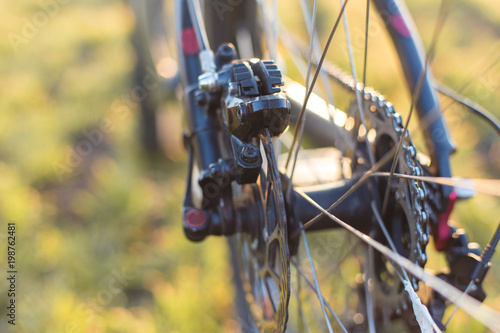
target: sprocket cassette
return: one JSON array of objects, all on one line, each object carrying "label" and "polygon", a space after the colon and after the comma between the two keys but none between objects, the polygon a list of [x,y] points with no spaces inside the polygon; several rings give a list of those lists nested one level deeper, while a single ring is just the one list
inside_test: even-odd
[{"label": "sprocket cassette", "polygon": [[[429,213],[428,192],[424,183],[416,180],[393,177],[390,185],[389,208],[383,217],[392,240],[399,254],[404,256],[420,267],[424,267],[427,261],[426,248],[429,241]],[[395,146],[397,146],[403,136],[404,128],[401,117],[390,103],[379,93],[370,88],[363,89],[361,83],[356,86],[352,77],[344,73],[339,69],[328,64],[325,68],[329,75],[354,96],[360,94],[364,117],[364,125],[359,118],[358,103],[354,102],[349,106],[348,115],[357,115],[357,119],[348,119],[346,123],[352,125],[344,126],[349,136],[357,141],[358,152],[365,150],[365,157],[367,146],[364,141],[368,139],[368,146],[375,156],[375,161],[379,160]],[[407,307],[409,300],[400,280],[389,262],[382,256],[378,256],[374,265],[372,274],[375,278],[375,288],[376,300],[385,303],[384,308],[397,312]],[[396,172],[411,176],[423,176],[423,170],[417,158],[417,152],[408,132],[404,136],[402,145],[396,158],[397,162]],[[376,181],[381,205],[387,185],[387,178],[380,177]],[[415,277],[409,276],[410,280],[415,291],[419,288],[418,281]],[[377,236],[380,241],[387,243],[380,231]],[[352,168],[363,168],[353,161]],[[390,171],[390,161],[385,167],[384,171]],[[357,160],[359,155],[350,157]],[[378,223],[373,220],[374,226]]]}]

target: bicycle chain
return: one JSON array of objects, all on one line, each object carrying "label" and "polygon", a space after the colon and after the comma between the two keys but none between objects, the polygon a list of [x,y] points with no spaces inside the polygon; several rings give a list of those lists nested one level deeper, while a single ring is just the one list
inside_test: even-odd
[{"label": "bicycle chain", "polygon": [[[438,205],[429,202],[428,189],[422,181],[413,180],[393,179],[391,186],[395,191],[396,200],[401,206],[405,212],[410,233],[410,251],[408,258],[417,265],[424,267],[427,261],[426,248],[429,241],[429,221],[437,216],[433,208]],[[336,81],[345,89],[354,95],[361,94],[365,117],[369,119],[374,118],[381,120],[385,129],[385,134],[391,136],[397,144],[403,135],[404,128],[401,116],[395,111],[393,106],[382,95],[371,88],[363,89],[362,84],[355,85],[354,79],[333,64],[325,62],[323,68],[330,78]],[[407,130],[398,156],[400,172],[410,175],[422,176],[424,172],[417,158],[417,151],[410,138]],[[402,297],[385,297],[385,300],[390,302],[393,309],[398,310],[401,306],[405,309],[409,301],[405,292],[399,292],[397,283],[390,296],[400,295]],[[418,290],[418,280],[414,277],[410,277],[414,289]],[[432,199],[437,197],[431,194]],[[367,127],[366,132],[371,129]]]}]

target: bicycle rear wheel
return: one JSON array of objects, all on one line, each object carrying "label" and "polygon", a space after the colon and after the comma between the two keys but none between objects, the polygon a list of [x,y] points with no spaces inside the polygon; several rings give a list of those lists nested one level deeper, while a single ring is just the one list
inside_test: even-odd
[{"label": "bicycle rear wheel", "polygon": [[[337,181],[344,182],[346,191],[376,165],[379,171],[391,172],[392,160],[382,162],[388,153],[400,146],[396,158],[396,173],[419,177],[424,172],[417,157],[416,150],[404,129],[404,123],[392,106],[376,90],[366,89],[358,80],[352,55],[353,48],[347,22],[331,4],[318,4],[317,14],[310,10],[306,1],[301,2],[295,7],[287,2],[286,8],[260,1],[228,4],[223,11],[215,2],[207,1],[205,5],[207,32],[213,48],[217,48],[219,42],[233,42],[239,50],[254,50],[253,56],[274,58],[295,80],[303,74],[302,85],[289,81],[286,87],[290,100],[295,101],[300,114],[310,83],[310,69],[319,66],[321,50],[310,49],[299,41],[310,39],[311,46],[320,42],[309,38],[308,33],[293,28],[282,30],[281,24],[298,22],[297,13],[306,17],[306,27],[332,25],[334,20],[325,13],[333,12],[339,26],[344,25],[344,37],[336,40],[337,45],[345,45],[345,60],[333,55],[332,59],[353,72],[348,76],[333,65],[327,66],[319,73],[323,85],[309,100],[316,100],[316,105],[306,107],[307,121],[295,124],[297,134],[304,125],[305,150],[296,153],[301,140],[284,136],[281,142],[290,143],[291,147],[276,143],[275,149],[292,152],[282,165],[289,168],[282,174],[293,180],[293,186],[306,185],[316,186]],[[289,323],[289,327],[304,331],[321,331],[341,329],[349,331],[398,330],[419,330],[405,282],[415,291],[419,288],[418,280],[390,259],[369,247],[346,231],[328,230],[332,222],[317,218],[308,243],[304,233],[289,229],[286,242],[292,255],[290,291],[283,297],[284,288],[273,288],[283,298],[290,297],[289,313],[297,314]],[[365,222],[347,221],[358,229],[422,268],[427,261],[426,246],[429,240],[430,226],[443,208],[430,201],[428,194],[433,190],[417,180],[394,179],[374,179],[356,193],[368,193],[369,199],[364,215],[369,214]],[[437,104],[431,73],[417,47],[405,47],[399,39],[409,37],[411,23],[405,13],[398,12],[400,7],[389,1],[375,1],[381,16],[375,22],[390,33],[381,34],[388,51],[387,35],[402,49],[395,58],[394,54],[387,56],[402,65],[393,64],[397,72],[401,66],[406,69],[406,75],[398,80],[406,82],[411,91],[420,90],[416,99],[420,117],[424,124]],[[434,142],[432,171],[450,177],[448,157],[452,147],[450,141]],[[291,182],[283,186],[288,209],[286,217],[299,216],[298,227],[314,218],[318,211],[308,214],[293,211],[293,206],[304,206],[303,197],[286,193],[292,186]],[[234,251],[240,264],[237,268],[246,282],[250,281],[248,264],[263,254],[246,255]],[[324,190],[307,188],[303,191],[314,197],[326,209],[340,197],[326,197]],[[431,125],[446,131],[439,114],[432,113],[440,119],[431,121]],[[265,313],[270,305],[260,301],[258,312]],[[353,10],[354,16],[363,17],[365,13]],[[450,189],[446,187],[438,195],[446,195]],[[332,295],[330,303],[325,302],[325,295]],[[263,293],[272,296],[273,287]],[[319,39],[327,40],[320,30]],[[419,71],[426,73],[420,81]],[[309,17],[319,17],[318,23]],[[317,167],[328,163],[328,168]],[[378,57],[386,57],[383,51]],[[255,12],[259,15],[244,15]],[[436,133],[428,131],[430,137]]]}]

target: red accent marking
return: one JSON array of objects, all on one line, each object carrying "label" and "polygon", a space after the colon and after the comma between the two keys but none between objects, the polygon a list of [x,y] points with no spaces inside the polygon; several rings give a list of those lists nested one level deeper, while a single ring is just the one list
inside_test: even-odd
[{"label": "red accent marking", "polygon": [[436,250],[441,251],[445,250],[448,242],[451,238],[452,234],[451,233],[452,230],[448,224],[449,217],[451,213],[455,203],[458,197],[455,191],[456,190],[452,190],[449,196],[448,206],[446,212],[440,214],[438,218],[438,224],[435,230],[435,246]]},{"label": "red accent marking", "polygon": [[406,37],[410,37],[412,35],[411,34],[401,14],[392,14],[390,18],[390,23],[395,30],[400,34]]},{"label": "red accent marking", "polygon": [[196,209],[190,209],[185,215],[185,220],[187,224],[191,227],[195,228],[200,227],[204,225],[206,221],[206,216],[204,212],[200,210]]},{"label": "red accent marking", "polygon": [[188,55],[193,55],[198,53],[199,51],[199,47],[195,32],[193,28],[189,27],[190,28],[185,28],[182,32],[182,45],[184,53]]}]

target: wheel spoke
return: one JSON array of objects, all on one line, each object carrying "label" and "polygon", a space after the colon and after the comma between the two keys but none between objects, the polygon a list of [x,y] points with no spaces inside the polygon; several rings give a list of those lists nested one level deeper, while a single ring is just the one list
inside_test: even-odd
[{"label": "wheel spoke", "polygon": [[[349,257],[352,254],[356,247],[358,247],[361,241],[357,239],[355,243],[353,245],[350,237],[345,237],[342,244],[344,246],[345,242],[349,241],[349,243],[350,247],[346,249],[346,250],[343,256],[336,261],[334,266],[324,273],[324,275],[328,275],[335,272],[339,275],[343,274],[342,273],[340,269],[340,267]],[[342,249],[345,247],[343,246],[339,247]]]},{"label": "wheel spoke", "polygon": [[[427,308],[418,303],[411,281],[415,277],[430,285],[434,290],[452,290],[449,295],[443,296],[458,304],[446,323],[453,317],[457,308],[461,307],[476,317],[479,307],[467,294],[467,290],[458,297],[456,288],[427,273],[412,261],[404,257],[398,249],[401,245],[388,231],[382,217],[387,221],[387,227],[391,225],[392,220],[388,218],[391,212],[391,204],[396,196],[390,190],[391,184],[402,184],[411,183],[407,179],[469,189],[484,193],[500,196],[500,181],[495,180],[433,177],[406,175],[404,170],[398,169],[398,163],[402,165],[401,152],[405,152],[404,144],[408,142],[410,121],[423,86],[427,81],[426,77],[434,57],[438,38],[447,14],[447,0],[442,0],[437,21],[428,53],[411,96],[411,103],[402,134],[397,136],[393,147],[380,153],[368,141],[368,128],[371,114],[365,105],[371,101],[364,93],[372,91],[366,89],[370,15],[370,1],[366,1],[363,68],[361,85],[358,81],[348,22],[345,10],[348,0],[340,0],[341,9],[328,38],[325,47],[320,51],[318,35],[316,31],[317,1],[313,1],[311,13],[309,6],[310,1],[299,0],[306,25],[308,30],[309,42],[306,53],[298,47],[288,54],[305,78],[305,91],[292,141],[288,151],[284,172],[292,183],[303,138],[306,114],[305,110],[319,76],[323,84],[323,89],[326,96],[324,102],[329,113],[329,122],[334,123],[330,108],[335,105],[330,82],[336,78],[328,75],[328,70],[325,65],[325,58],[341,17],[343,21],[350,66],[354,87],[357,111],[359,115],[354,126],[360,126],[359,121],[367,129],[363,135],[360,130],[354,137],[345,137],[352,132],[348,130],[333,137],[334,145],[337,149],[342,143],[337,141],[346,140],[353,144],[352,154],[343,154],[347,158],[364,156],[363,160],[351,171],[357,180],[360,169],[369,169],[342,196],[324,210],[317,202],[311,202],[302,190],[296,188],[296,192],[318,209],[319,213],[293,232],[290,237],[298,239],[302,235],[311,273],[302,265],[309,275],[309,279],[293,259],[289,261],[297,268],[298,276],[303,277],[309,287],[317,296],[328,330],[333,331],[332,324],[326,309],[331,313],[343,330],[347,331],[323,296],[320,285],[327,277],[336,276],[329,268],[326,277],[319,264],[316,270],[307,239],[304,230],[327,217],[339,224],[358,238],[354,245],[348,249],[346,255],[342,255],[342,249],[333,264],[335,272],[343,279],[350,271],[348,266],[347,273],[339,268],[345,260],[354,255],[360,265],[359,269],[365,273],[363,283],[359,282],[358,288],[365,291],[364,297],[359,295],[360,304],[364,301],[362,313],[366,309],[367,328],[369,332],[375,332],[379,323],[380,310],[388,317],[391,310],[377,304],[379,295],[374,292],[378,290],[372,286],[379,277],[375,259],[383,258],[383,264],[389,267],[388,275],[406,288],[412,288],[413,293],[408,291],[416,312],[429,314]],[[277,198],[283,199],[281,184],[270,181],[271,178],[279,180],[281,176],[275,165],[270,165],[261,177],[267,179],[262,189],[264,193],[264,219],[265,229],[268,234],[266,249],[267,278],[256,277],[256,283],[260,284],[261,293],[257,296],[263,297],[261,304],[266,305],[265,296],[268,295],[275,317],[280,312],[282,300],[281,295],[277,304],[273,294],[276,290],[282,288],[280,281],[284,274],[281,247],[288,247],[288,240],[278,233],[285,231],[279,227],[281,222],[280,217],[286,211],[279,204],[275,207],[268,201]],[[375,239],[365,234],[359,230],[344,222],[335,217],[331,212],[367,182],[378,185],[379,180],[372,177],[385,177],[381,181],[384,187],[387,180],[385,192],[381,190],[382,201],[370,202],[373,215],[385,237],[381,244],[379,238]],[[288,30],[281,35],[281,24],[278,19],[278,9],[277,0],[267,1],[255,0],[261,10],[261,16],[265,23],[264,28],[269,57],[276,59],[278,55],[278,41],[286,48],[291,49],[300,43],[290,37]],[[288,285],[288,295],[291,290],[297,299],[298,305],[298,317],[302,323],[302,331],[311,331],[308,320],[307,304],[304,312],[300,291],[300,277],[297,281],[297,287]],[[261,135],[265,155],[269,158],[274,152],[269,132]],[[479,320],[484,323],[492,319],[489,327],[493,327],[499,322],[493,320],[496,312],[486,307],[486,313]],[[424,131],[433,123],[428,121],[432,113],[421,119],[420,131]],[[355,247],[363,242],[367,243],[363,246],[364,254],[355,251]],[[378,196],[379,192],[374,190],[371,184],[370,189],[372,197]],[[328,285],[322,285],[324,291],[328,296]],[[445,110],[458,101],[455,99],[449,103]],[[368,149],[365,152],[362,140],[363,136]],[[467,81],[460,91],[464,90],[471,83]],[[392,159],[389,172],[380,172],[385,171]],[[261,263],[255,263],[259,270]],[[404,179],[397,183],[394,179]],[[418,165],[419,161],[415,158],[414,162]],[[322,223],[317,229],[324,228]],[[275,242],[273,246],[268,245],[273,241]],[[315,71],[311,78],[313,66]],[[310,214],[304,221],[314,215]],[[433,329],[437,327],[432,321]],[[352,282],[352,278],[344,280]],[[372,232],[366,232],[374,237]],[[364,256],[364,261],[358,258]],[[353,32],[357,31],[353,25]],[[395,234],[394,230],[390,228],[391,232]],[[391,266],[395,268],[393,274]],[[367,225],[373,221],[371,218]],[[352,96],[350,102],[354,102]],[[378,228],[376,224],[372,228]],[[346,128],[340,127],[341,131]]]},{"label": "wheel spoke", "polygon": [[316,25],[316,18],[317,0],[314,0],[313,7],[312,19],[309,21],[307,15],[308,14],[304,12],[304,14],[306,22],[310,22],[310,24],[306,24],[308,27],[310,37],[308,53],[307,58],[308,60],[306,76],[306,89],[309,89],[310,77],[311,68],[312,64],[312,54],[314,46],[314,38],[316,31],[315,27]]},{"label": "wheel spoke", "polygon": [[335,319],[344,332],[347,333],[346,329],[340,320],[336,313],[331,307],[329,303],[329,302],[324,299],[323,295],[319,294],[317,294],[317,291],[313,284],[301,269],[299,265],[292,259],[290,261],[300,275],[304,279],[311,290],[315,293],[318,298],[322,298],[325,305],[328,309],[330,313]]},{"label": "wheel spoke", "polygon": [[[422,325],[428,326],[432,326],[437,332],[441,332],[437,326],[432,319],[429,313],[427,308],[423,305],[417,295],[415,293],[416,299],[414,297],[410,297],[410,300],[412,303],[415,314],[418,318],[419,313],[424,313],[429,315],[422,316],[422,321],[428,321]],[[373,200],[371,203],[372,210],[377,221],[385,236],[385,237],[394,253],[397,253],[397,250],[387,230],[376,205]],[[405,286],[407,285],[412,286],[412,284],[407,273],[405,269],[399,265],[396,265],[393,260],[388,260],[394,268],[399,278]],[[402,276],[398,269],[401,269],[403,276]],[[422,330],[424,328],[421,326]],[[428,320],[430,317],[430,321]]]},{"label": "wheel spoke", "polygon": [[265,36],[265,40],[267,48],[267,50],[269,54],[267,56],[271,59],[272,59],[271,55],[275,46],[272,45],[272,41],[274,37],[272,32],[273,28],[272,27],[274,23],[276,18],[272,19],[268,17],[267,13],[271,12],[265,5],[262,0],[255,0],[258,5],[260,9],[260,14],[262,15],[264,23],[263,28]]},{"label": "wheel spoke", "polygon": [[[307,27],[310,37],[311,35],[310,43],[311,49],[314,53],[314,57],[318,60],[321,56],[321,52],[319,40],[318,36],[316,32],[316,21],[317,1],[315,0],[313,6],[313,12],[311,16],[309,6],[307,0],[300,0],[300,5],[303,13],[303,17]],[[321,70],[320,75],[321,80],[324,90],[327,102],[334,107],[335,104],[331,86],[329,80],[327,73],[323,70]],[[307,59],[308,59],[308,67],[313,64],[312,57],[310,54]],[[306,92],[309,85],[309,70],[306,81]]]},{"label": "wheel spoke", "polygon": [[[395,173],[394,172],[393,177],[399,178],[416,180],[448,186],[465,189],[474,192],[482,193],[493,196],[500,197],[500,180],[496,179],[467,178],[457,177],[444,177],[422,176],[417,176]],[[372,177],[390,177],[390,172],[374,172],[369,175]]]},{"label": "wheel spoke", "polygon": [[272,28],[272,37],[270,57],[273,60],[277,60],[277,43],[278,37],[277,39],[278,33],[278,0],[273,0],[273,4],[272,11],[273,15]]},{"label": "wheel spoke", "polygon": [[297,288],[294,288],[294,286],[292,286],[292,291],[294,295],[297,300],[298,306],[297,305],[300,320],[302,324],[300,328],[302,332],[303,331],[307,333],[311,333],[311,329],[308,322],[302,309],[302,301],[300,295],[300,277],[298,271],[297,272],[298,276],[297,277]]},{"label": "wheel spoke", "polygon": [[[453,311],[452,312],[444,324],[444,331],[448,325],[449,324],[459,308],[458,304],[463,300],[461,299],[459,299],[454,307]],[[464,291],[463,295],[467,294],[470,289],[474,286],[474,281],[470,281],[465,290]]]},{"label": "wheel spoke", "polygon": [[[295,146],[294,160],[291,169],[289,173],[290,180],[293,180],[296,162],[300,148],[301,142],[305,124],[306,114],[305,112],[300,115],[297,123],[297,127],[292,145],[292,147],[289,151],[289,159],[292,153]],[[312,90],[313,83],[310,88],[309,85],[310,74],[312,63],[312,53],[314,42],[315,26],[314,22],[316,17],[316,0],[315,0],[314,4],[312,29],[310,29],[310,42],[307,60],[308,58],[306,77],[306,91]],[[288,159],[285,167],[287,170],[289,160]],[[298,128],[298,138],[296,141],[297,133]],[[307,104],[306,99],[303,103]],[[312,81],[315,82],[315,80]]]},{"label": "wheel spoke", "polygon": [[317,276],[315,267],[311,256],[309,246],[306,235],[304,231],[301,232],[304,245],[310,266],[313,277],[316,290],[323,314],[325,318],[325,321],[328,327],[329,332],[333,332],[325,307],[324,300],[322,296]]},{"label": "wheel spoke", "polygon": [[[364,111],[362,104],[362,99],[360,91],[358,88],[357,75],[355,65],[355,61],[353,56],[351,39],[350,35],[348,22],[346,13],[344,11],[343,16],[343,21],[347,46],[349,58],[352,77],[354,81],[356,101],[359,114],[361,122],[365,129],[367,128],[366,123]],[[367,146],[367,150],[370,163],[372,167],[375,163],[375,159],[372,151],[369,145],[369,140],[367,140],[367,129],[364,135],[365,140],[364,141]],[[340,0],[342,6],[345,0]]]},{"label": "wheel spoke", "polygon": [[[487,327],[493,330],[497,330],[500,325],[500,313],[485,305],[464,293],[448,283],[437,277],[427,272],[421,267],[388,248],[379,242],[346,223],[324,209],[305,193],[297,189],[296,191],[313,205],[327,216],[333,221],[359,238],[370,246],[374,248],[382,254],[400,265],[411,274],[428,285],[451,302],[461,307],[464,311],[468,313]],[[457,303],[459,299],[463,300],[459,303]]]},{"label": "wheel spoke", "polygon": [[291,161],[293,154],[293,160],[291,168],[293,169],[295,165],[302,137],[303,129],[303,118],[305,113],[305,109],[309,98],[311,94],[319,74],[321,71],[321,67],[326,55],[333,37],[336,31],[341,18],[347,4],[349,0],[346,0],[333,26],[324,49],[313,78],[311,85],[308,90],[305,96],[301,111],[300,111],[294,136],[294,140],[291,148],[288,154],[287,160],[285,166],[285,170],[288,171],[290,166],[289,165]]},{"label": "wheel spoke", "polygon": [[374,249],[365,244],[364,249],[364,258],[365,256],[364,265],[365,276],[364,278],[365,290],[366,312],[367,310],[368,323],[369,333],[375,333],[374,309],[372,296],[372,292],[373,288],[371,285],[371,268],[370,266],[373,262],[373,250]]},{"label": "wheel spoke", "polygon": [[367,66],[368,46],[369,23],[370,17],[370,0],[367,0],[366,11],[365,33],[365,35],[364,54],[363,67],[363,91],[365,90],[366,84]]},{"label": "wheel spoke", "polygon": [[[372,201],[371,204],[372,211],[376,220],[384,235],[390,247],[393,252],[397,252],[396,246],[395,245],[386,228],[379,211],[374,201]],[[406,271],[400,266],[396,266],[393,261],[389,261],[393,266],[397,274],[401,281],[405,280],[409,282],[409,278]],[[403,277],[402,278],[401,274],[399,270],[401,270],[403,275]]]},{"label": "wheel spoke", "polygon": [[450,106],[455,103],[459,103],[461,105],[465,107],[470,111],[477,115],[487,122],[496,132],[500,136],[500,122],[489,112],[478,104],[466,98],[462,97],[459,93],[455,92],[449,88],[442,84],[436,83],[436,89],[441,93],[452,99]]}]

